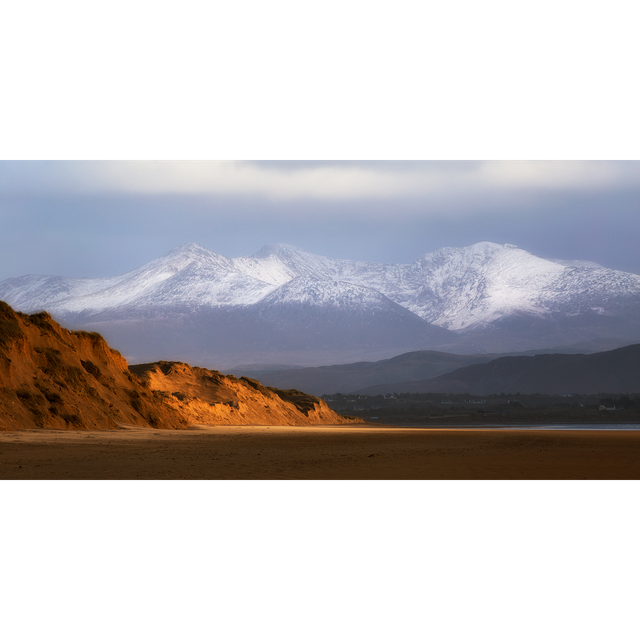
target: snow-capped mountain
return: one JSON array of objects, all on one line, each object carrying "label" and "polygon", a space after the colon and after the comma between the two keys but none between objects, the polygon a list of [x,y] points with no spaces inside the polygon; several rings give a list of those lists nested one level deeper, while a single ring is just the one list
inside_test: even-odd
[{"label": "snow-capped mountain", "polygon": [[391,344],[422,345],[434,344],[456,346],[462,341],[454,333],[428,323],[372,288],[340,281],[321,280],[300,276],[271,292],[253,307],[253,311],[262,322],[267,322],[288,341],[306,342],[312,337],[315,344],[327,349],[346,348],[354,344],[367,344],[370,349],[375,349],[377,345]]},{"label": "snow-capped mountain", "polygon": [[7,280],[0,284],[0,296],[13,299],[18,309],[28,312],[42,308],[59,315],[71,313],[91,316],[107,310],[111,312],[128,308],[184,306],[194,308],[201,305],[212,306],[232,304],[252,304],[274,289],[273,285],[244,274],[234,267],[233,261],[195,244],[189,244],[177,248],[164,256],[121,276],[101,279],[77,279],[49,276],[27,276]]},{"label": "snow-capped mountain", "polygon": [[[331,363],[369,354],[386,358],[401,349],[429,348],[462,352],[544,348],[587,340],[640,341],[640,277],[587,262],[544,259],[513,246],[484,242],[463,248],[445,248],[423,256],[409,264],[386,264],[325,258],[285,244],[268,245],[252,256],[229,259],[195,244],[184,245],[135,270],[117,277],[96,279],[29,275],[0,282],[0,298],[24,313],[47,309],[62,323],[101,331],[130,357],[144,360],[151,337],[168,347],[166,357],[181,358],[169,345],[182,345],[181,349],[200,355],[199,362],[210,364],[217,356],[225,361],[234,349],[240,361],[265,361],[260,354],[269,352],[269,358],[307,364]],[[190,331],[190,336],[176,337],[176,331]]]},{"label": "snow-capped mountain", "polygon": [[624,304],[628,301],[638,302],[640,294],[640,276],[607,269],[593,263],[548,260],[535,256],[512,245],[500,245],[484,242],[462,249],[443,249],[424,256],[411,265],[414,272],[412,280],[424,282],[417,296],[409,294],[404,305],[415,313],[439,326],[455,330],[471,330],[485,327],[495,321],[513,315],[529,315],[536,318],[549,318],[556,313],[572,315],[587,311],[604,314],[614,311],[611,303]]}]

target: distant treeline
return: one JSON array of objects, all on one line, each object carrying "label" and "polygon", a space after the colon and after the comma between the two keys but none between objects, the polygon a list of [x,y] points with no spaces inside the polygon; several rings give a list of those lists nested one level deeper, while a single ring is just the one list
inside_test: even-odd
[{"label": "distant treeline", "polygon": [[640,394],[581,394],[559,395],[531,394],[512,394],[504,393],[481,396],[465,394],[399,393],[374,396],[354,394],[336,394],[322,396],[331,408],[344,415],[357,415],[365,419],[393,424],[427,424],[442,420],[446,423],[521,422],[527,423],[552,421],[557,422],[640,422]]},{"label": "distant treeline", "polygon": [[635,406],[634,403],[640,403],[640,393],[613,395],[609,393],[589,394],[548,394],[536,393],[532,394],[510,393],[499,393],[484,395],[477,395],[465,393],[452,394],[434,393],[393,393],[373,395],[359,394],[347,394],[337,393],[335,394],[326,394],[320,397],[328,402],[351,401],[375,402],[386,401],[393,402],[399,400],[432,403],[446,402],[465,403],[484,400],[488,402],[502,401],[506,398],[534,403],[543,402],[574,401],[578,399],[593,403],[605,401],[624,403],[630,406]]}]

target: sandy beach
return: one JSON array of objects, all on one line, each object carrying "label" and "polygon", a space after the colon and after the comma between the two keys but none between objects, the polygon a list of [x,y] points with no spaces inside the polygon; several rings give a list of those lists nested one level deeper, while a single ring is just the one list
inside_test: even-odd
[{"label": "sandy beach", "polygon": [[0,479],[230,479],[364,480],[523,479],[640,479],[640,431],[542,431],[459,428],[432,429],[326,426],[202,426],[183,431],[160,430],[121,425],[116,431],[79,431],[33,430],[0,432]]}]

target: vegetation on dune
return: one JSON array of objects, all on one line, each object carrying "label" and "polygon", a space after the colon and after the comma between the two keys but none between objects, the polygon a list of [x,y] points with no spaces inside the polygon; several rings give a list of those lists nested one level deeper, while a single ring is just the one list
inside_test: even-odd
[{"label": "vegetation on dune", "polygon": [[87,360],[81,360],[81,364],[84,369],[91,375],[99,381],[102,376],[100,368],[91,361]]},{"label": "vegetation on dune", "polygon": [[44,310],[35,314],[27,315],[22,314],[26,322],[34,325],[40,329],[43,334],[51,334],[55,332],[54,325],[55,322],[50,314]]},{"label": "vegetation on dune", "polygon": [[62,404],[63,402],[62,398],[60,394],[47,388],[40,384],[36,384],[36,386],[49,403],[54,404]]},{"label": "vegetation on dune", "polygon": [[264,397],[269,397],[271,393],[276,395],[282,400],[295,406],[296,409],[307,417],[311,411],[318,406],[318,398],[304,393],[296,389],[290,389],[284,390],[271,387],[265,387],[258,381],[244,376],[239,379],[255,390],[261,393]]},{"label": "vegetation on dune", "polygon": [[43,373],[50,375],[54,375],[63,370],[64,366],[62,363],[60,350],[53,348],[42,348],[36,347],[35,352],[40,354],[45,358],[45,363],[40,368]]},{"label": "vegetation on dune", "polygon": [[82,338],[86,338],[97,344],[98,343],[104,342],[104,338],[97,332],[90,332],[82,330],[77,330],[72,332],[72,334]]},{"label": "vegetation on dune", "polygon": [[267,389],[261,385],[259,381],[243,376],[239,379],[253,389],[257,391],[263,395],[263,396],[268,397],[269,395]]},{"label": "vegetation on dune", "polygon": [[61,415],[61,416],[67,424],[71,425],[76,428],[83,426],[83,422],[81,417],[76,414],[70,414],[66,413]]},{"label": "vegetation on dune", "polygon": [[24,334],[20,326],[17,315],[9,305],[3,301],[0,301],[0,347],[4,347],[19,339],[23,338]]},{"label": "vegetation on dune", "polygon": [[71,335],[90,340],[94,347],[103,346],[106,351],[117,357],[122,357],[120,351],[110,347],[103,336],[99,333],[94,331],[75,330],[70,332]]},{"label": "vegetation on dune", "polygon": [[309,412],[318,406],[318,399],[315,397],[304,393],[296,389],[290,389],[284,390],[268,387],[269,391],[274,393],[283,400],[292,404],[303,414],[308,416]]},{"label": "vegetation on dune", "polygon": [[135,389],[127,390],[130,406],[152,427],[158,427],[161,423],[161,416],[149,406],[149,401],[153,402],[157,400],[157,399],[153,393],[150,399],[146,393],[141,393]]},{"label": "vegetation on dune", "polygon": [[33,416],[36,426],[43,427],[46,420],[46,414],[44,410],[47,404],[46,398],[41,393],[37,392],[35,393],[27,389],[18,389],[16,392],[16,396],[21,403]]},{"label": "vegetation on dune", "polygon": [[44,361],[38,368],[54,382],[64,389],[70,386],[77,391],[92,394],[84,373],[79,367],[65,364],[62,358],[62,354],[60,350],[53,348],[40,348],[36,347],[35,352],[41,355]]}]

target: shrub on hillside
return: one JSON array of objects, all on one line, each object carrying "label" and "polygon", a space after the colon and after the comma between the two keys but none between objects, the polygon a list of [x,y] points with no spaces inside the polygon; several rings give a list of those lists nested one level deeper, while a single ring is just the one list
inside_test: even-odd
[{"label": "shrub on hillside", "polygon": [[46,311],[42,311],[37,313],[29,315],[26,319],[29,323],[34,325],[40,329],[43,334],[49,334],[54,333],[53,320],[52,316]]},{"label": "shrub on hillside", "polygon": [[18,319],[16,314],[10,306],[5,301],[0,301],[0,347],[6,346],[15,341],[23,337],[24,335],[20,327]]},{"label": "shrub on hillside", "polygon": [[35,351],[43,356],[46,362],[39,368],[46,374],[50,376],[55,376],[62,373],[64,369],[64,366],[60,357],[61,353],[59,350],[52,348],[36,348]]},{"label": "shrub on hillside", "polygon": [[61,415],[62,419],[64,419],[66,423],[78,427],[83,426],[83,422],[81,417],[76,414],[72,414],[66,413]]},{"label": "shrub on hillside", "polygon": [[73,366],[66,366],[64,369],[63,377],[66,382],[71,385],[78,390],[83,389],[87,386],[86,381],[84,374],[80,368]]},{"label": "shrub on hillside", "polygon": [[27,389],[20,389],[16,391],[16,395],[25,408],[33,415],[35,423],[39,427],[43,427],[45,422],[46,415],[43,410],[44,406],[46,403],[45,397],[41,394],[32,392]]},{"label": "shrub on hillside", "polygon": [[81,360],[81,364],[84,369],[91,375],[98,380],[100,379],[102,374],[100,368],[91,361],[87,360],[88,361]]},{"label": "shrub on hillside", "polygon": [[83,338],[89,339],[93,344],[98,344],[104,342],[104,338],[99,333],[95,332],[90,332],[82,330],[72,331],[73,335]]}]

